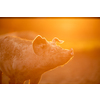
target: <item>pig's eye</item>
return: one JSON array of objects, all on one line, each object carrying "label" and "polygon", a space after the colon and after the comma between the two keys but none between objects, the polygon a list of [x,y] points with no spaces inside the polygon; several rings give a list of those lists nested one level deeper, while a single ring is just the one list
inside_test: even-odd
[{"label": "pig's eye", "polygon": [[44,46],[43,44],[42,48],[46,47]]},{"label": "pig's eye", "polygon": [[45,49],[47,47],[44,45],[43,44],[42,49]]}]

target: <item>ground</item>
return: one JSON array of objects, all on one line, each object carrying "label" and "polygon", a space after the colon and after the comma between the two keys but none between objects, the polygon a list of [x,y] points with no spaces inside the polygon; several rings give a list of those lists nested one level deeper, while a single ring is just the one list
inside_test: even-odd
[{"label": "ground", "polygon": [[[41,80],[40,79],[40,84],[99,84],[100,82],[100,55],[99,57],[100,53],[100,49],[94,49],[96,50],[83,51],[79,52],[75,52],[75,54],[72,60],[67,63],[66,65],[62,66],[60,66],[43,74]],[[5,82],[6,84],[6,80],[5,78],[2,80],[4,84]]]}]

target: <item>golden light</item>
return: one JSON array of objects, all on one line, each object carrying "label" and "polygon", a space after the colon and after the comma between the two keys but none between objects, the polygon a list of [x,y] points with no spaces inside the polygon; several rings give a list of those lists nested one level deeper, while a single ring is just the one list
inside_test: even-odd
[{"label": "golden light", "polygon": [[57,37],[65,41],[63,45],[62,43],[62,47],[66,48],[70,48],[73,47],[73,48],[78,50],[81,49],[88,49],[92,48],[96,46],[99,46],[100,34],[99,36],[100,30],[100,19],[98,18],[1,18],[0,21],[1,25],[0,23],[1,30],[3,26],[3,30],[5,27],[8,32],[23,31],[33,31],[38,34],[45,36],[48,40],[52,40],[53,37]]},{"label": "golden light", "polygon": [[5,33],[19,32],[19,34],[21,30],[23,32],[27,31],[27,36],[26,33],[22,34],[23,35],[28,39],[29,39],[28,36],[30,34],[29,31],[31,31],[36,34],[39,34],[44,37],[49,41],[50,41],[55,37],[60,38],[58,39],[66,41],[62,44],[61,43],[61,47],[68,49],[73,48],[75,52],[74,58],[66,65],[65,66],[60,68],[60,67],[57,68],[44,74],[43,75],[43,76],[40,83],[82,83],[100,83],[100,41],[100,18],[73,18],[68,17],[64,18],[0,18],[0,35],[7,34]]}]

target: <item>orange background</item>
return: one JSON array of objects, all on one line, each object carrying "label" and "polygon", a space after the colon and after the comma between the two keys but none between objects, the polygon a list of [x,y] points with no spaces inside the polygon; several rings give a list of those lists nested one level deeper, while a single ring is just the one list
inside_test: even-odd
[{"label": "orange background", "polygon": [[[74,52],[75,54],[72,60],[62,67],[58,67],[43,74],[40,82],[41,84],[45,83],[50,84],[50,83],[55,84],[61,84],[70,83],[91,84],[96,83],[94,84],[100,83],[100,18],[72,18],[66,17],[68,18],[0,18],[0,32],[1,36],[3,34],[15,32],[26,31],[32,31],[37,34],[39,34],[45,37],[50,41],[51,40],[55,37],[57,37],[60,39],[66,41],[60,46],[67,49],[72,48],[74,49]],[[3,78],[3,83],[7,83],[6,80],[6,78]]]},{"label": "orange background", "polygon": [[77,50],[86,49],[96,48],[96,47],[100,46],[100,18],[71,18],[67,17],[69,18],[0,18],[0,26],[1,34],[3,33],[19,31],[32,31],[45,37],[49,40],[53,40],[51,39],[56,36],[57,37],[60,39],[64,40],[66,42],[61,46],[65,48],[70,48],[72,47]]}]

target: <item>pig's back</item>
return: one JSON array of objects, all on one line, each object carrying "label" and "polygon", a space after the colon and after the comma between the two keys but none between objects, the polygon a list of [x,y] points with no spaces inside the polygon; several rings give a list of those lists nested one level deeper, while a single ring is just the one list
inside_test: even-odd
[{"label": "pig's back", "polygon": [[[16,56],[20,54],[21,50],[26,48],[33,43],[31,42],[33,41],[25,40],[20,38],[9,36],[5,36],[7,37],[0,38],[0,53],[3,57],[4,53],[5,54],[7,59],[12,58],[9,56],[11,56],[14,55],[12,56],[16,55]],[[2,54],[3,54],[3,55],[2,55]]]}]

